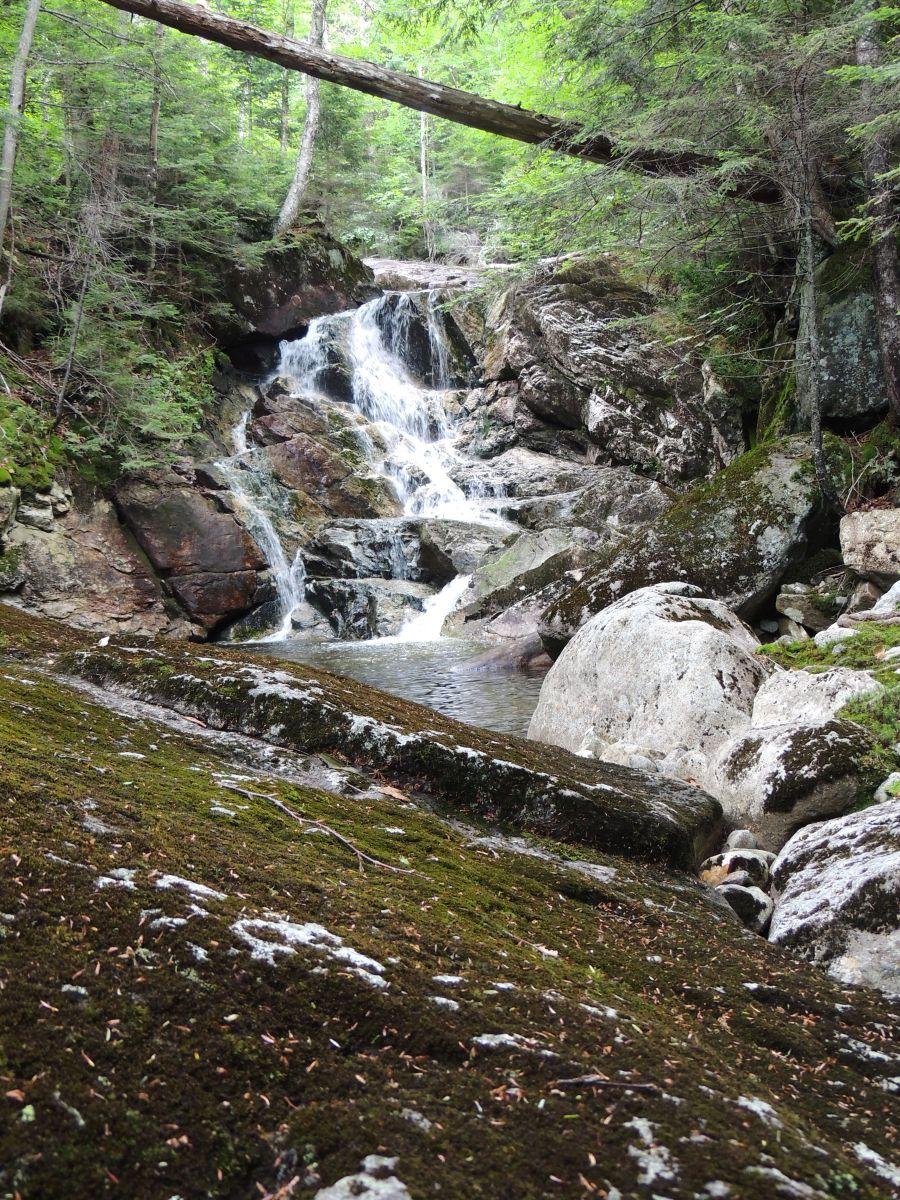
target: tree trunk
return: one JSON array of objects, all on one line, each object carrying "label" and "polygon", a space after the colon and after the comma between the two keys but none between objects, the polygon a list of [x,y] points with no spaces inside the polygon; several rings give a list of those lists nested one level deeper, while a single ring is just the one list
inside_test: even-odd
[{"label": "tree trunk", "polygon": [[[690,175],[719,166],[718,158],[704,153],[620,148],[605,134],[587,134],[580,125],[489,99],[451,87],[380,67],[367,61],[333,54],[305,42],[288,39],[203,7],[174,0],[102,0],[113,7],[141,15],[180,30],[274,62],[286,67],[458,123],[531,144],[539,144],[591,161],[625,167],[651,176]],[[778,203],[782,197],[776,184],[768,177],[749,174],[726,189],[729,195],[764,203]]]},{"label": "tree trunk", "polygon": [[18,128],[24,109],[24,105],[27,64],[40,7],[42,0],[28,0],[21,33],[12,66],[9,93],[9,109],[6,120],[0,167],[0,251],[2,251],[4,237],[9,217],[14,169],[18,145]]},{"label": "tree trunk", "polygon": [[[868,198],[867,211],[873,220],[872,255],[876,302],[876,323],[881,363],[889,404],[889,411],[894,424],[900,427],[900,274],[896,241],[896,211],[892,184],[885,178],[892,165],[892,149],[888,135],[881,134],[876,136],[864,146],[863,163]],[[881,63],[881,53],[875,29],[866,32],[858,39],[856,51],[857,65],[873,69]],[[872,109],[871,84],[863,82],[863,100],[869,115]]]},{"label": "tree trunk", "polygon": [[[420,166],[423,230],[427,260],[432,261],[435,256],[435,245],[434,230],[429,211],[430,199],[429,190],[429,142],[428,115],[424,112],[420,112]],[[420,66],[419,71],[420,78],[423,73]]]},{"label": "tree trunk", "polygon": [[[815,472],[823,504],[831,510],[840,510],[840,505],[829,473],[824,445],[820,380],[821,366],[821,348],[819,332],[819,312],[816,273],[816,184],[818,173],[809,125],[806,83],[802,78],[796,83],[793,108],[794,130],[799,170],[797,179],[798,239],[798,263],[800,278],[800,308],[805,331],[807,370],[801,374],[797,361],[796,375],[798,386],[806,393],[798,398],[798,407],[808,413]],[[799,359],[800,345],[796,352]]]},{"label": "tree trunk", "polygon": [[[281,84],[279,141],[281,150],[286,152],[288,145],[290,106],[290,72],[283,68]],[[294,33],[294,9],[293,0],[285,0],[283,8],[282,32],[287,38],[292,38]]]},{"label": "tree trunk", "polygon": [[159,180],[159,155],[158,146],[160,113],[161,109],[162,71],[160,60],[160,53],[162,46],[163,27],[158,25],[155,28],[155,44],[153,56],[153,81],[149,141],[148,195],[150,208],[149,221],[149,274],[154,274],[157,257],[157,244],[155,214]]},{"label": "tree trunk", "polygon": [[[306,85],[307,108],[298,156],[293,179],[275,224],[275,234],[282,234],[295,224],[302,208],[310,177],[321,113],[320,80],[309,74]],[[324,41],[327,0],[313,0],[310,35],[310,44],[318,48],[322,47]]]}]

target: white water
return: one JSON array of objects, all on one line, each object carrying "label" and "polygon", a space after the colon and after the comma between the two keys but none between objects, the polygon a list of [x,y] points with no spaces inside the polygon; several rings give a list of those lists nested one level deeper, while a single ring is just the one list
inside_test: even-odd
[{"label": "white water", "polygon": [[246,526],[258,544],[272,571],[278,597],[280,622],[278,628],[261,641],[282,641],[291,631],[291,614],[304,599],[305,583],[305,569],[299,550],[290,563],[270,514],[278,509],[278,499],[274,482],[267,468],[264,455],[249,445],[246,437],[250,410],[244,412],[232,432],[234,455],[216,462],[215,466],[226,481]]},{"label": "white water", "polygon": [[[304,339],[282,343],[279,373],[291,380],[298,394],[321,395],[320,380],[328,364],[329,346],[340,339],[349,373],[353,406],[374,425],[387,449],[382,460],[373,455],[373,466],[390,480],[402,504],[405,515],[442,517],[456,520],[496,523],[500,490],[482,486],[469,495],[453,480],[451,472],[465,461],[457,450],[453,422],[445,409],[443,393],[450,381],[450,352],[442,316],[433,294],[399,293],[373,300],[353,312],[314,319]],[[414,380],[404,362],[410,355],[412,326],[423,320],[428,333],[432,373],[437,386],[431,389]]]},{"label": "white water", "polygon": [[[348,373],[351,406],[371,423],[377,438],[360,431],[360,439],[373,468],[391,482],[406,515],[499,524],[498,507],[503,492],[477,477],[468,494],[451,475],[466,462],[457,449],[454,423],[444,404],[451,379],[451,355],[443,316],[433,293],[394,293],[378,298],[351,312],[315,318],[303,338],[282,343],[278,374],[287,379],[298,397],[334,402],[326,392],[326,372],[336,366]],[[265,451],[247,445],[247,412],[232,432],[235,454],[216,464],[230,488],[244,520],[271,567],[279,598],[280,624],[264,641],[281,641],[292,633],[291,615],[304,598],[304,566],[299,553],[289,562],[276,527],[285,498],[266,466]],[[469,576],[460,576],[449,583],[389,641],[422,642],[440,639],[444,623],[467,589]],[[424,327],[427,332],[430,375],[436,385],[430,388],[415,380],[406,364],[413,357],[414,335]],[[393,578],[406,578],[408,568],[398,543],[398,561],[394,564]],[[383,443],[384,451],[376,451],[375,442]]]},{"label": "white water", "polygon": [[379,640],[411,643],[436,641],[441,637],[444,623],[458,605],[470,582],[471,575],[461,575],[448,582],[442,590],[427,601],[422,612],[409,620],[404,625],[394,637]]}]

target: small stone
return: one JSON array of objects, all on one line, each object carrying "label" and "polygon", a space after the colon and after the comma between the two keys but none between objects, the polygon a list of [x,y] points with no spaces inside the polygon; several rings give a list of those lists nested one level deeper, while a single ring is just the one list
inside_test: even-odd
[{"label": "small stone", "polygon": [[732,870],[717,886],[721,887],[731,885],[746,887],[753,886],[755,882],[749,873],[743,870]]},{"label": "small stone", "polygon": [[874,800],[878,803],[883,803],[896,798],[900,797],[900,771],[895,771],[890,774],[879,786],[874,794]]},{"label": "small stone", "polygon": [[735,829],[728,836],[725,843],[726,850],[754,850],[758,848],[758,842],[756,837],[750,830],[744,829]]},{"label": "small stone", "polygon": [[762,934],[768,925],[771,918],[774,906],[770,897],[758,887],[746,887],[728,884],[722,886],[718,890],[745,926],[754,932]]},{"label": "small stone", "polygon": [[800,624],[787,616],[782,616],[778,622],[778,631],[782,638],[792,641],[808,640],[810,635],[806,629]]},{"label": "small stone", "polygon": [[883,590],[869,581],[863,581],[857,585],[851,595],[845,612],[851,614],[871,610],[883,594]]},{"label": "small stone", "polygon": [[837,644],[856,636],[856,630],[835,625],[830,625],[829,627],[815,634],[814,641],[815,645],[820,648],[824,648],[833,647]]}]

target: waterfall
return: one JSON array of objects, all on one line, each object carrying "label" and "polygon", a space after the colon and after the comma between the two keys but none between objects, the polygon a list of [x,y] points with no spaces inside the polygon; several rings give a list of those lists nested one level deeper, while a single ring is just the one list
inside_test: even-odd
[{"label": "waterfall", "polygon": [[[360,428],[359,441],[374,469],[391,482],[406,515],[499,524],[498,507],[502,492],[478,475],[463,488],[453,478],[467,462],[457,449],[454,422],[444,404],[452,378],[451,355],[445,320],[434,293],[389,293],[353,311],[315,318],[303,338],[282,342],[278,374],[287,379],[296,395],[326,403],[347,403],[372,425],[372,436]],[[277,591],[280,617],[278,628],[263,641],[280,641],[291,633],[291,615],[305,599],[305,568],[299,552],[290,561],[279,534],[279,524],[290,521],[289,494],[272,478],[264,448],[249,446],[247,432],[250,413],[245,411],[232,433],[235,453],[215,464],[230,488],[236,506],[270,566]],[[451,580],[392,640],[413,642],[435,640],[468,585],[468,575]],[[391,546],[392,578],[406,579],[410,571],[400,537]],[[426,349],[431,388],[413,377],[412,361]]]},{"label": "waterfall", "polygon": [[[373,466],[391,481],[406,515],[455,519],[463,521],[495,522],[499,489],[477,486],[468,493],[455,482],[452,472],[464,462],[456,447],[453,422],[445,408],[442,393],[451,381],[450,352],[444,319],[434,293],[389,293],[352,312],[314,319],[304,339],[282,343],[279,373],[289,378],[298,394],[313,395],[319,393],[337,343],[341,345],[350,384],[351,405],[376,427],[386,448],[383,458],[373,457]],[[420,322],[427,332],[431,374],[436,386],[429,388],[414,380],[407,366],[412,350],[412,330]]]},{"label": "waterfall", "polygon": [[425,642],[434,641],[440,638],[445,621],[457,607],[470,582],[471,575],[460,575],[452,580],[438,593],[427,601],[423,611],[407,621],[396,636],[387,640],[399,642]]},{"label": "waterfall", "polygon": [[278,512],[282,503],[262,452],[249,446],[247,438],[247,427],[250,416],[250,410],[244,412],[232,432],[234,454],[215,463],[216,468],[227,483],[245,524],[259,546],[272,571],[278,597],[280,621],[278,628],[262,641],[281,641],[291,630],[291,614],[303,602],[305,590],[305,569],[299,550],[290,563],[271,515]]}]

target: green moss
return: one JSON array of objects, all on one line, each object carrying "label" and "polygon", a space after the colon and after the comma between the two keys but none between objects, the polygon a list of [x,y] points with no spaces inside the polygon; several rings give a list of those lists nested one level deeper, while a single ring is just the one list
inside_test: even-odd
[{"label": "green moss", "polygon": [[859,622],[855,637],[838,643],[841,652],[834,654],[831,646],[820,648],[810,639],[784,644],[776,643],[760,647],[760,653],[787,668],[818,672],[839,666],[868,671],[885,689],[884,693],[874,697],[855,700],[842,708],[838,715],[863,727],[873,738],[874,746],[864,757],[862,764],[866,794],[870,798],[873,789],[888,775],[900,767],[900,755],[897,750],[900,740],[900,677],[897,673],[897,659],[885,661],[884,652],[900,645],[900,623],[882,624],[874,622]]},{"label": "green moss", "polygon": [[[3,662],[0,738],[3,839],[0,861],[0,1073],[7,1121],[0,1122],[0,1194],[27,1197],[238,1197],[274,1193],[297,1175],[289,1194],[307,1200],[376,1151],[399,1157],[398,1172],[413,1195],[531,1200],[606,1191],[636,1192],[635,1118],[646,1119],[678,1165],[680,1189],[699,1194],[711,1177],[726,1180],[743,1200],[769,1200],[771,1184],[748,1173],[763,1157],[790,1177],[832,1196],[831,1178],[852,1179],[862,1200],[877,1200],[884,1191],[845,1148],[860,1140],[889,1156],[892,1130],[876,1083],[836,1054],[848,1032],[881,1048],[885,1012],[869,992],[848,997],[828,979],[714,915],[685,879],[602,855],[584,855],[607,872],[607,881],[587,880],[559,864],[483,844],[401,792],[317,787],[315,759],[292,758],[285,779],[235,745],[112,710],[42,674],[37,654],[87,640],[43,622],[2,614],[23,661]],[[270,910],[324,926],[385,965],[390,987],[378,991],[318,951],[302,948],[271,966],[252,960],[232,926]],[[158,871],[218,888],[227,898],[203,900],[206,916],[192,915],[184,891],[155,887]],[[515,1032],[552,1054],[476,1050],[471,1039],[484,1032]],[[305,831],[275,802],[334,830],[363,852],[407,873],[361,865],[345,841]],[[590,1073],[657,1086],[647,1093],[565,1084]],[[783,1124],[776,1134],[735,1101],[746,1094],[772,1102]],[[96,880],[118,866],[135,869],[134,888],[96,887]],[[435,1007],[434,994],[452,995],[457,1011]],[[443,973],[463,976],[453,990],[434,982]],[[152,909],[188,923],[159,927]],[[403,1112],[421,1113],[433,1126],[423,1132]],[[583,1005],[614,1007],[615,1018],[585,1011]]]},{"label": "green moss", "polygon": [[62,441],[53,431],[50,417],[43,415],[16,396],[0,393],[0,484],[11,484],[29,492],[47,491],[51,485],[56,471],[64,458]]}]

